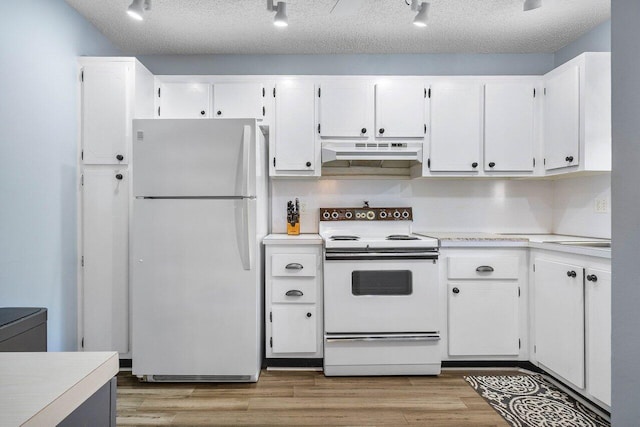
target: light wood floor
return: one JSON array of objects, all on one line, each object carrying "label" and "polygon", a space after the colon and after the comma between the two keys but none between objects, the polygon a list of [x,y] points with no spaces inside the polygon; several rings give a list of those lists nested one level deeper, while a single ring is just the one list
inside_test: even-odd
[{"label": "light wood floor", "polygon": [[[141,383],[128,373],[121,373],[118,377],[117,408],[117,425],[384,425],[473,426],[509,426],[463,379],[465,372],[448,371],[437,377],[326,377],[320,372],[263,371],[258,384],[175,384]],[[491,374],[500,374],[492,370]]]}]

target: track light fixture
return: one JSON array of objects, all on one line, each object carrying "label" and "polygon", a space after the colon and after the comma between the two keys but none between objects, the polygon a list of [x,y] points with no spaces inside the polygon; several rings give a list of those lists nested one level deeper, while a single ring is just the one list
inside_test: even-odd
[{"label": "track light fixture", "polygon": [[523,11],[528,11],[539,8],[542,6],[542,0],[524,0],[523,9]]},{"label": "track light fixture", "polygon": [[275,6],[273,0],[267,0],[267,10],[271,12],[276,12],[274,19],[274,25],[280,27],[284,27],[288,26],[288,18],[286,14],[286,2],[278,1]]},{"label": "track light fixture", "polygon": [[136,20],[142,21],[144,18],[144,12],[151,9],[151,0],[133,0],[130,6],[128,7],[127,12],[129,16]]},{"label": "track light fixture", "polygon": [[413,21],[413,24],[418,27],[425,27],[427,26],[429,7],[430,9],[430,3],[426,2],[419,2],[419,0],[411,0],[411,10],[418,12]]}]

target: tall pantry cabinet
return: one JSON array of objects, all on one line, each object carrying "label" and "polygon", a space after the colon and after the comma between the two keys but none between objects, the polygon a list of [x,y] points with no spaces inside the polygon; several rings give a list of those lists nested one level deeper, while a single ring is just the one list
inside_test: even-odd
[{"label": "tall pantry cabinet", "polygon": [[79,123],[78,206],[79,212],[78,253],[78,348],[87,351],[118,351],[121,358],[130,358],[129,291],[128,262],[128,230],[130,214],[131,180],[131,122],[133,118],[152,118],[154,106],[153,98],[154,84],[153,75],[135,58],[94,58],[84,57],[79,59]]}]

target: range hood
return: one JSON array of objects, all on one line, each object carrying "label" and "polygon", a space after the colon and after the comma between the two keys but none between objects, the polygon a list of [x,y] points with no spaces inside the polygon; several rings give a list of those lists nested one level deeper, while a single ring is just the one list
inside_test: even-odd
[{"label": "range hood", "polygon": [[360,142],[326,141],[322,143],[322,175],[393,175],[406,176],[410,175],[409,169],[416,164],[422,163],[423,155],[423,141],[399,142]]}]

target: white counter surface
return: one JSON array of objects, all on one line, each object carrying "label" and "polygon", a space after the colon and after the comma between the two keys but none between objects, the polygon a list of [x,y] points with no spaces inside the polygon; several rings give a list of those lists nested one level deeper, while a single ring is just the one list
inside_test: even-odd
[{"label": "white counter surface", "polygon": [[442,248],[504,247],[517,247],[541,249],[567,253],[605,258],[611,258],[611,248],[600,248],[564,245],[557,244],[553,242],[578,241],[608,241],[608,239],[563,235],[549,234],[508,234],[486,233],[460,232],[442,232],[414,231],[415,234],[437,238]]},{"label": "white counter surface", "polygon": [[58,353],[50,352],[28,353],[0,352],[0,426],[48,426],[58,424],[113,377],[118,373],[119,365],[117,352],[88,352]]},{"label": "white counter surface", "polygon": [[270,234],[263,239],[263,244],[268,245],[287,245],[291,244],[310,245],[315,245],[322,244],[323,240],[319,234],[302,234],[298,235],[276,234]]}]

